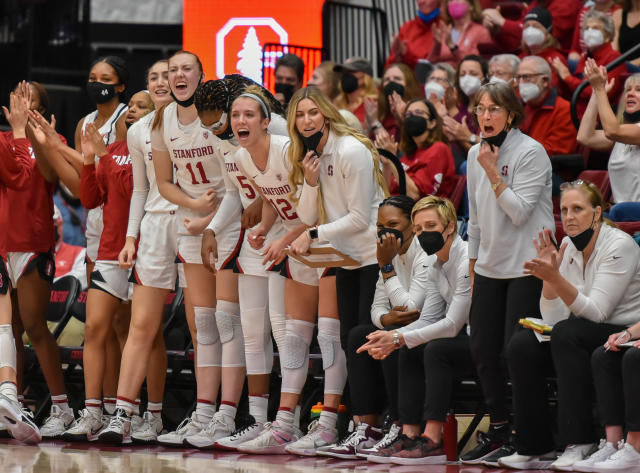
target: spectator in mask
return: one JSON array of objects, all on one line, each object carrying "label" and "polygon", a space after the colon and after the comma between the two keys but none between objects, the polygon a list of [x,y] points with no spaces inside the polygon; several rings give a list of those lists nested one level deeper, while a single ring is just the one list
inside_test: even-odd
[{"label": "spectator in mask", "polygon": [[417,0],[418,11],[415,18],[404,23],[401,27],[398,33],[394,38],[391,45],[391,51],[386,61],[385,66],[400,62],[407,64],[410,68],[414,69],[419,59],[427,58],[429,53],[434,45],[434,40],[432,28],[433,24],[439,19],[440,13],[440,2],[437,0]]},{"label": "spectator in mask", "polygon": [[285,109],[293,94],[302,87],[304,74],[304,63],[301,58],[293,54],[285,54],[276,60],[275,73],[275,97],[280,101]]},{"label": "spectator in mask", "polygon": [[[618,12],[620,9],[620,5],[614,0],[594,0],[592,3],[586,4],[580,11],[577,17],[574,30],[571,46],[568,56],[568,60],[571,70],[575,70],[582,53],[587,51],[587,47],[581,35],[581,26],[583,22],[585,14],[592,9],[605,13],[612,17],[615,25],[616,23],[615,16],[617,15],[613,12]],[[620,50],[614,46],[614,49]]]},{"label": "spectator in mask", "polygon": [[365,102],[367,98],[373,102],[377,99],[378,92],[372,77],[373,73],[373,69],[369,60],[361,57],[350,57],[343,64],[334,66],[334,71],[341,74],[339,92],[338,96],[334,101],[334,105],[339,109],[345,109],[353,113],[358,118],[362,125],[363,129],[367,129],[366,119]]},{"label": "spectator in mask", "polygon": [[424,87],[424,93],[425,97],[436,109],[440,117],[451,116],[456,116],[459,112],[458,106],[457,91],[455,87],[455,79],[456,71],[449,63],[435,63]]},{"label": "spectator in mask", "polygon": [[522,61],[518,69],[517,80],[520,97],[525,104],[525,118],[520,127],[521,131],[542,144],[549,156],[574,153],[577,147],[576,136],[576,131],[571,120],[570,111],[570,103],[558,95],[557,90],[551,83],[551,69],[546,60],[538,56],[527,56]]},{"label": "spectator in mask", "polygon": [[492,57],[489,62],[489,82],[504,82],[513,87],[517,86],[516,81],[514,79],[520,64],[520,59],[518,56],[511,54],[499,54]]},{"label": "spectator in mask", "polygon": [[[561,92],[564,88],[564,94],[572,94],[584,79],[585,64],[588,57],[594,58],[597,65],[605,66],[621,55],[619,52],[614,50],[612,46],[615,31],[613,22],[607,14],[596,10],[591,10],[585,14],[581,30],[581,35],[587,47],[587,52],[582,54],[575,71],[572,75],[567,66],[559,59],[553,59],[552,65],[561,81]],[[613,86],[608,94],[610,101],[617,102],[622,88],[622,75],[626,73],[626,66],[622,64],[609,72],[609,79],[615,79]],[[593,89],[589,86],[582,90],[577,106],[578,115],[582,117]]]}]

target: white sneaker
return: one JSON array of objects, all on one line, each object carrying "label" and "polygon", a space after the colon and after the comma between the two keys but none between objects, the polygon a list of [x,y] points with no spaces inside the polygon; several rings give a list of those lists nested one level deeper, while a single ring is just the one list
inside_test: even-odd
[{"label": "white sneaker", "polygon": [[636,468],[640,466],[640,453],[634,447],[627,443],[614,453],[607,459],[603,461],[597,462],[593,465],[593,471],[597,472],[604,471],[620,470],[632,468]]},{"label": "white sneaker", "polygon": [[66,430],[70,427],[74,420],[74,417],[72,409],[61,409],[57,404],[52,404],[50,412],[50,416],[45,419],[40,429],[40,431],[42,438],[49,439],[58,438],[62,436]]},{"label": "white sneaker", "polygon": [[231,435],[214,442],[214,448],[218,450],[232,451],[236,451],[238,446],[242,444],[258,437],[263,429],[263,424],[257,422],[238,430],[237,430]]},{"label": "white sneaker", "polygon": [[33,421],[33,414],[28,410],[23,410],[22,406],[19,402],[15,401],[0,393],[0,419],[6,427],[12,437],[20,441],[27,443],[36,443],[41,440],[41,436],[39,430]]},{"label": "white sneaker", "polygon": [[262,431],[255,439],[245,442],[237,447],[237,451],[244,453],[261,454],[286,454],[285,449],[286,445],[293,443],[301,437],[298,430],[294,428],[293,432],[289,432],[281,427],[277,420],[272,423],[266,422]]},{"label": "white sneaker", "polygon": [[154,443],[157,441],[158,435],[162,432],[163,426],[162,418],[161,414],[154,414],[148,411],[145,411],[142,418],[138,417],[141,422],[135,425],[132,417],[132,439],[134,443],[144,443],[142,444]]},{"label": "white sneaker", "polygon": [[611,442],[607,442],[606,439],[601,439],[598,449],[588,457],[582,460],[576,462],[573,466],[573,471],[576,471],[589,473],[594,471],[594,463],[603,461],[607,459],[623,446],[624,442],[621,440],[618,444],[618,449]]},{"label": "white sneaker", "polygon": [[103,442],[111,443],[120,445],[121,444],[132,444],[131,433],[131,419],[122,408],[117,408],[113,416],[112,414],[109,424],[98,434],[98,439]]},{"label": "white sneaker", "polygon": [[68,430],[63,433],[62,438],[66,441],[93,441],[97,440],[99,432],[105,427],[102,417],[98,417],[91,414],[87,409],[83,409],[78,413],[79,417],[73,422]]},{"label": "white sneaker", "polygon": [[308,433],[294,442],[285,446],[285,452],[291,454],[306,456],[315,456],[318,448],[326,447],[335,444],[338,440],[337,428],[326,427],[319,423],[319,420],[314,420],[309,427]]},{"label": "white sneaker", "polygon": [[198,433],[185,437],[184,441],[185,445],[200,449],[213,449],[214,445],[216,441],[230,436],[235,430],[235,421],[228,422],[223,414],[219,411],[214,414],[214,415],[206,427]]},{"label": "white sneaker", "polygon": [[546,454],[532,456],[515,453],[514,454],[499,458],[498,462],[500,466],[520,470],[526,470],[530,469],[537,470],[548,469],[551,464],[556,460],[557,456],[555,450]]},{"label": "white sneaker", "polygon": [[188,436],[194,435],[206,428],[208,421],[203,419],[194,411],[191,416],[185,419],[180,423],[175,431],[160,435],[157,438],[157,442],[161,445],[172,447],[182,447],[184,444],[184,439]]},{"label": "white sneaker", "polygon": [[388,447],[397,439],[401,432],[401,425],[393,423],[389,430],[382,439],[370,448],[364,448],[356,450],[356,456],[362,458],[367,458],[368,456],[376,454],[380,450]]},{"label": "white sneaker", "polygon": [[131,416],[132,437],[136,431],[137,431],[141,429],[144,422],[143,418],[140,416],[136,414],[135,414]]},{"label": "white sneaker", "polygon": [[574,463],[584,459],[591,454],[595,450],[596,446],[595,444],[573,444],[567,446],[562,455],[554,462],[550,465],[550,469],[564,471],[572,471]]}]

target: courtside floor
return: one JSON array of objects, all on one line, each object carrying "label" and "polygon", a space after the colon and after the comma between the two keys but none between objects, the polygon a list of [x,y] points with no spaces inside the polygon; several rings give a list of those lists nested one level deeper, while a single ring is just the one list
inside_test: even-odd
[{"label": "courtside floor", "polygon": [[159,447],[145,447],[137,446],[121,448],[98,444],[73,444],[61,442],[44,442],[36,446],[27,446],[12,440],[1,440],[0,445],[0,473],[198,473],[202,472],[231,473],[342,473],[360,472],[422,473],[506,473],[513,470],[502,470],[462,465],[439,465],[405,466],[375,465],[367,462],[285,456],[261,456],[205,452],[184,449],[176,450]]}]

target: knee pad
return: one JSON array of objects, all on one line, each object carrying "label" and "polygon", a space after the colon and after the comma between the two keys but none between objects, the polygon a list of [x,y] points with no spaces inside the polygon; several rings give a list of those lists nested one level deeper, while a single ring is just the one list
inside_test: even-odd
[{"label": "knee pad", "polygon": [[194,307],[196,331],[196,337],[198,345],[197,358],[197,367],[204,367],[221,366],[221,344],[215,317],[216,308],[202,307]]},{"label": "knee pad", "polygon": [[318,321],[318,342],[322,353],[323,367],[325,371],[325,394],[342,394],[347,377],[346,357],[340,342],[340,321],[336,319],[321,317]]},{"label": "knee pad", "polygon": [[252,375],[263,374],[267,374],[271,372],[273,364],[273,345],[271,339],[271,332],[270,325],[267,313],[267,306],[248,309],[243,309],[241,316],[247,374]]},{"label": "knee pad", "polygon": [[279,351],[281,353],[285,352],[286,325],[287,321],[285,313],[284,294],[285,278],[279,274],[271,272],[268,277],[269,291],[269,315],[272,333]]},{"label": "knee pad", "polygon": [[222,367],[244,367],[245,363],[244,342],[240,317],[238,304],[225,301],[218,301],[215,315],[221,342],[222,342]]},{"label": "knee pad", "polygon": [[305,384],[308,370],[309,351],[309,347],[313,334],[314,324],[300,320],[289,319],[286,323],[287,331],[284,344],[284,350],[281,354],[282,380],[282,392],[299,394]]},{"label": "knee pad", "polygon": [[8,367],[16,371],[16,367],[17,363],[16,358],[16,349],[15,340],[13,335],[12,326],[9,324],[0,325],[0,368],[4,367]]}]

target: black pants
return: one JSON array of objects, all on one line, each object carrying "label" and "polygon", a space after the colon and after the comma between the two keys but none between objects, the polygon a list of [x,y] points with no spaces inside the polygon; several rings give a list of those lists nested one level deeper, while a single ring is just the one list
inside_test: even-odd
[{"label": "black pants", "polygon": [[346,351],[348,347],[348,337],[349,333],[355,326],[371,324],[371,307],[379,274],[379,266],[375,264],[352,270],[348,270],[341,268],[336,269],[336,279],[337,301],[341,330],[341,343],[344,350]]},{"label": "black pants", "polygon": [[353,415],[381,414],[388,407],[390,416],[394,420],[398,420],[398,351],[395,351],[384,360],[375,360],[366,352],[357,355],[355,351],[367,341],[366,336],[379,329],[370,323],[363,325],[358,325],[350,331],[348,339],[347,359],[350,400],[350,410]]},{"label": "black pants", "polygon": [[469,346],[469,339],[465,326],[455,338],[449,338],[437,339],[411,349],[404,347],[400,349],[399,364],[400,371],[399,380],[399,419],[401,423],[412,424],[420,424],[424,421],[434,420],[444,422],[451,403],[454,381],[463,377],[474,376],[474,367]]},{"label": "black pants", "polygon": [[507,401],[507,373],[503,352],[514,333],[519,327],[518,320],[524,317],[539,317],[539,303],[543,282],[532,276],[512,279],[495,279],[475,274],[472,302],[470,312],[471,335],[470,340],[471,351],[492,423],[508,421],[510,410]]},{"label": "black pants", "polygon": [[599,412],[605,426],[625,425],[627,431],[640,432],[640,349],[634,347],[624,348],[617,352],[607,351],[601,346],[592,353],[591,361]]},{"label": "black pants", "polygon": [[562,445],[595,443],[599,439],[593,428],[592,408],[594,401],[594,387],[591,366],[591,357],[594,350],[603,345],[612,333],[621,331],[626,327],[603,323],[596,323],[572,316],[568,319],[557,323],[554,327],[551,336],[551,352],[557,376],[558,392],[558,421],[559,441]]}]

